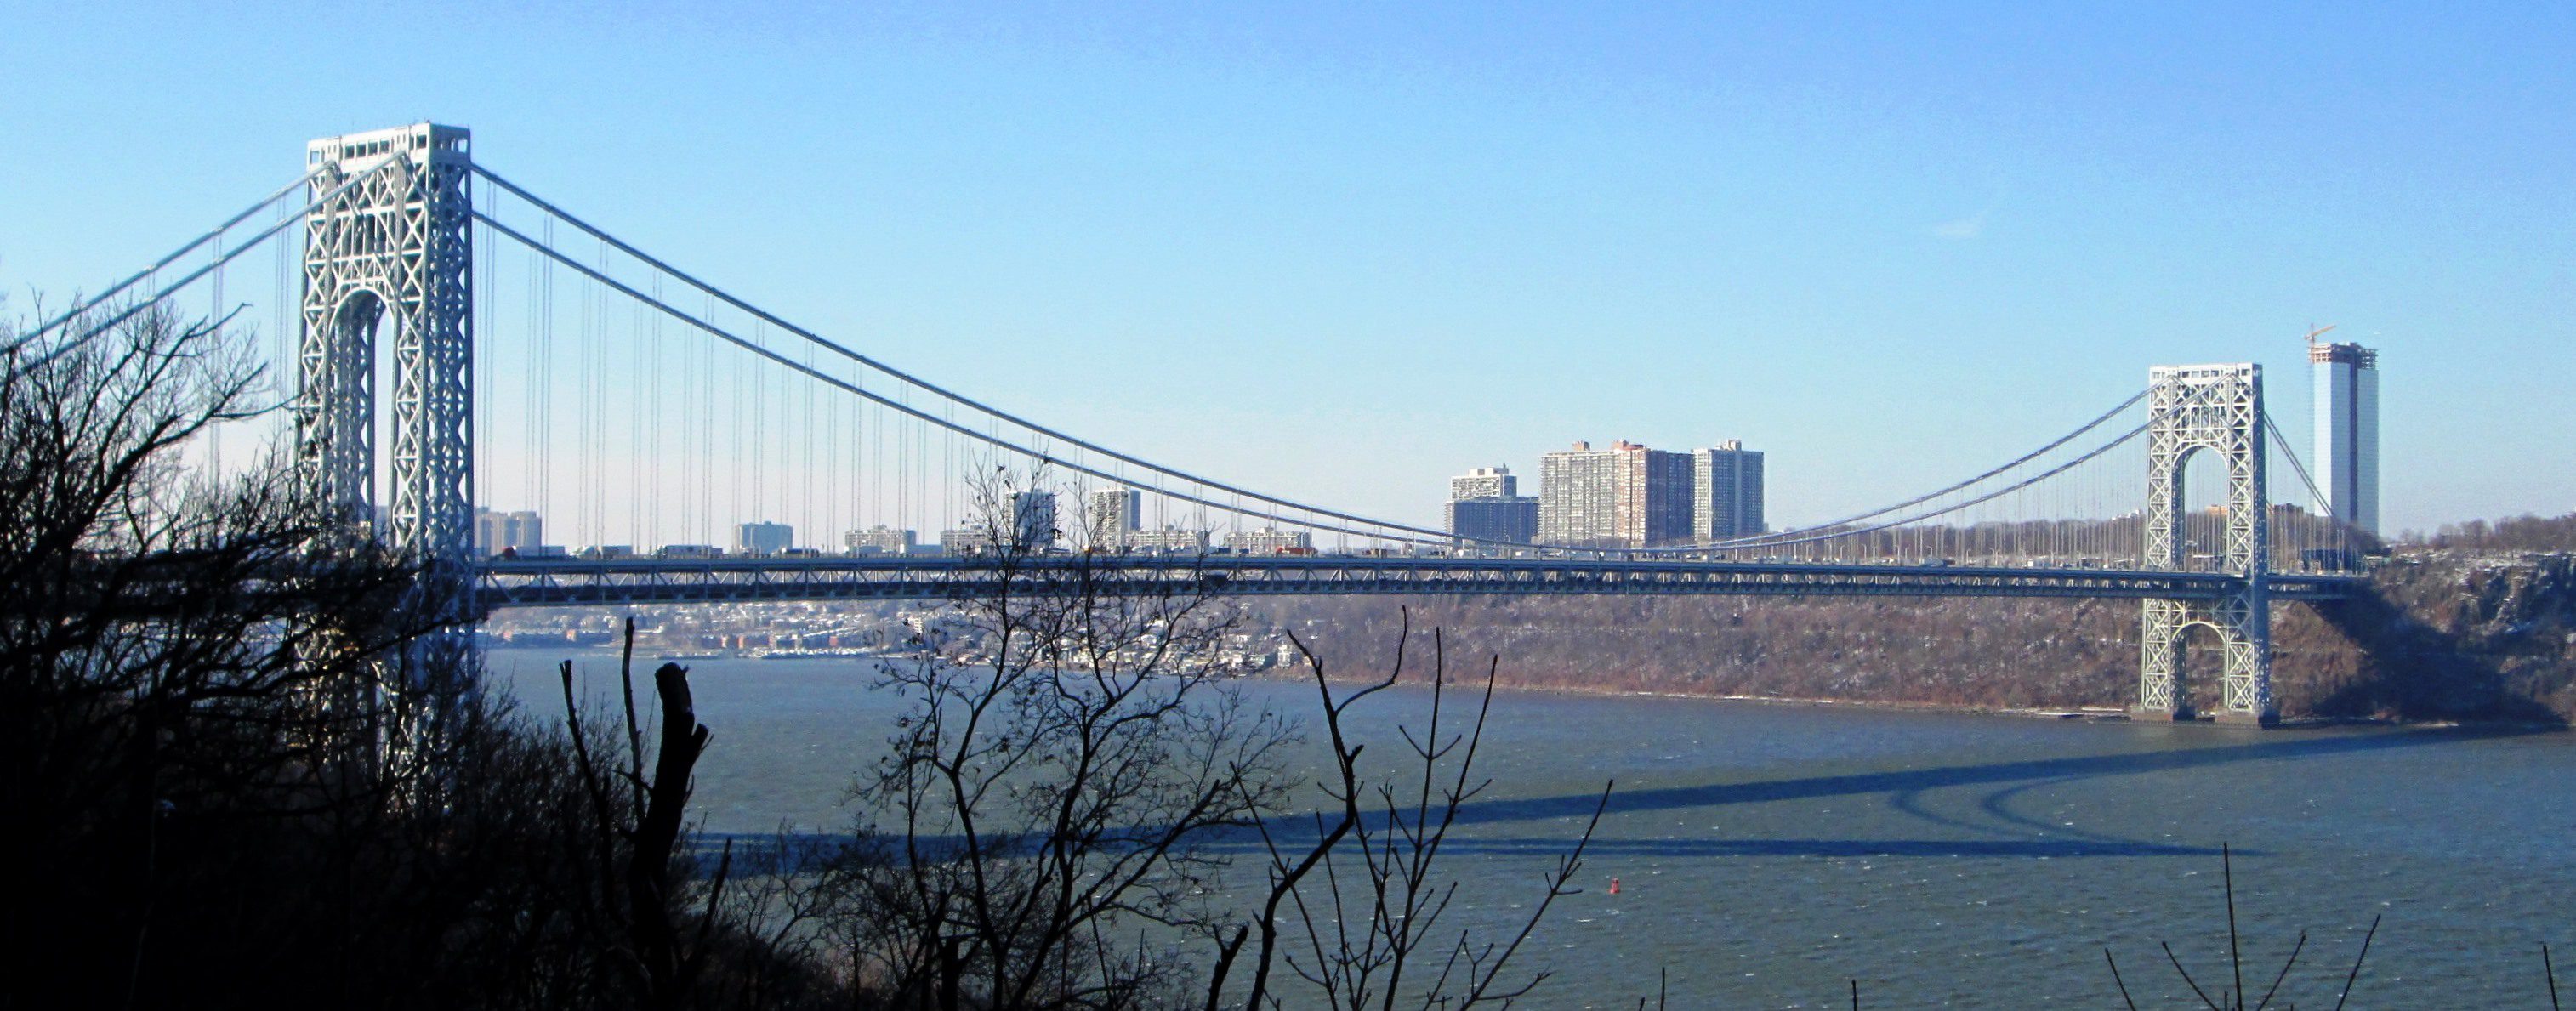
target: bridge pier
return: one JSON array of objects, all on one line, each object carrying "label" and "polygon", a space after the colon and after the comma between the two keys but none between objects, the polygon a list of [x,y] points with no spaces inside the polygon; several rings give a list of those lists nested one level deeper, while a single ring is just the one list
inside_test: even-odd
[{"label": "bridge pier", "polygon": [[2182,571],[2187,559],[2184,465],[2194,452],[2217,452],[2228,472],[2225,515],[2217,559],[2223,571],[2241,580],[2228,594],[2215,600],[2147,599],[2142,606],[2140,694],[2132,714],[2140,718],[2186,720],[2195,718],[2182,663],[2188,631],[2197,626],[2217,634],[2223,655],[2218,722],[2265,726],[2277,724],[2278,710],[2272,694],[2268,576],[2268,504],[2265,483],[2261,366],[2248,364],[2163,366],[2150,369],[2147,500],[2142,567],[2158,571]]},{"label": "bridge pier", "polygon": [[2219,601],[2146,600],[2143,607],[2140,696],[2132,718],[2183,721],[2198,717],[2188,694],[2189,681],[2183,660],[2188,632],[2195,626],[2210,630],[2218,637],[2223,658],[2220,670],[2220,707],[2212,716],[2218,723],[2270,726],[2278,722],[2277,707],[2271,695],[2267,605],[2255,603],[2251,586]]}]

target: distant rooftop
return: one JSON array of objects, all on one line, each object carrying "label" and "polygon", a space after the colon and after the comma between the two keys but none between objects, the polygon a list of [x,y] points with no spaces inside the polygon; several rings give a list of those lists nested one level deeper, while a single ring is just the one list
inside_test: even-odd
[{"label": "distant rooftop", "polygon": [[2367,369],[2376,369],[2376,351],[2355,343],[2311,343],[2309,347],[2309,360],[2313,363],[2333,363],[2348,364]]}]

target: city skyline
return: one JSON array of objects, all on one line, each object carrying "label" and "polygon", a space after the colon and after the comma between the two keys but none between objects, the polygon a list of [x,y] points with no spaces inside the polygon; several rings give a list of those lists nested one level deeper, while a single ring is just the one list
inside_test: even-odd
[{"label": "city skyline", "polygon": [[[1036,417],[1258,486],[1292,485],[1318,501],[1434,526],[1432,503],[1399,482],[1589,429],[1670,445],[1715,428],[1820,466],[1773,500],[1774,526],[1821,518],[1983,468],[2133,390],[2148,364],[2252,360],[2274,366],[2273,410],[2293,445],[2312,443],[2300,335],[2311,320],[2337,321],[2404,375],[2382,407],[2384,530],[2558,509],[2576,452],[2530,416],[2576,380],[2566,355],[2570,151],[2566,13],[2087,16],[1979,8],[1873,17],[1869,33],[1834,11],[1760,18],[1663,10],[1503,25],[1458,12],[1175,18],[1116,34],[1047,14],[977,17],[924,9],[821,16],[784,33],[774,15],[485,10],[413,30],[445,58],[397,81],[344,72],[394,15],[356,12],[317,27],[259,7],[222,14],[150,7],[34,9],[0,49],[25,83],[0,109],[0,130],[50,141],[0,151],[0,258],[15,312],[103,284],[275,180],[306,138],[428,114],[467,126],[516,173],[691,257],[689,269],[748,285],[798,319]],[[1334,374],[1285,400],[1188,387],[1110,400],[1134,362],[1188,358],[1212,374]],[[143,136],[185,156],[194,185],[166,186],[150,159],[105,159],[80,174],[59,171],[61,151],[124,149]],[[166,97],[207,88],[227,98],[224,117]],[[2326,40],[2339,59],[2304,66],[2276,54]],[[1872,450],[1927,431],[1941,436],[1904,455]],[[209,66],[189,55],[209,45],[245,56]],[[1619,355],[1561,358],[1569,346],[1618,347]],[[1700,385],[1723,373],[1730,396],[1712,402]]]}]

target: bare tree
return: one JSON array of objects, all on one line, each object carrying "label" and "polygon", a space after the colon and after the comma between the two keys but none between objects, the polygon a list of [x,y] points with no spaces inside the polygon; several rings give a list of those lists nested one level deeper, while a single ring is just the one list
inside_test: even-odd
[{"label": "bare tree", "polygon": [[1218,830],[1249,825],[1278,798],[1276,752],[1290,735],[1285,721],[1250,708],[1223,679],[1216,655],[1238,612],[1204,580],[1129,573],[1112,554],[1050,552],[1058,531],[1025,529],[1033,512],[1013,505],[1040,483],[996,468],[975,489],[990,539],[979,571],[962,582],[944,621],[920,630],[914,659],[884,666],[881,686],[914,700],[886,758],[856,788],[858,802],[888,821],[867,826],[828,877],[841,902],[855,971],[905,1003],[1025,1008],[1137,1006],[1173,984],[1180,964],[1148,937],[1150,930],[1174,939],[1207,923],[1202,900],[1225,860],[1211,848]]},{"label": "bare tree", "polygon": [[[1439,932],[1439,920],[1457,894],[1457,882],[1435,876],[1435,865],[1463,807],[1493,785],[1474,770],[1490,708],[1499,659],[1491,657],[1477,707],[1463,730],[1443,726],[1447,684],[1445,638],[1434,629],[1429,720],[1419,735],[1399,727],[1413,772],[1409,780],[1375,778],[1360,771],[1364,745],[1346,735],[1343,717],[1360,700],[1398,684],[1405,675],[1412,629],[1405,615],[1387,675],[1336,696],[1323,661],[1292,633],[1291,640],[1312,671],[1331,755],[1323,809],[1310,814],[1316,837],[1307,845],[1284,844],[1269,818],[1255,823],[1266,851],[1268,886],[1255,922],[1219,939],[1219,960],[1206,996],[1211,1011],[1225,1002],[1229,971],[1249,939],[1257,935],[1244,1007],[1280,1006],[1272,987],[1274,968],[1282,962],[1337,1010],[1376,1007],[1466,1008],[1524,997],[1549,976],[1543,969],[1524,977],[1506,976],[1512,961],[1557,898],[1575,891],[1570,886],[1613,787],[1608,783],[1583,831],[1541,882],[1542,895],[1508,941]],[[1300,936],[1282,938],[1283,906],[1294,909]],[[1408,969],[1432,973],[1407,993]],[[1436,969],[1418,957],[1436,956]]]},{"label": "bare tree", "polygon": [[84,320],[36,341],[0,335],[0,516],[0,702],[0,808],[12,821],[0,834],[0,862],[53,869],[10,893],[13,904],[62,916],[16,950],[39,964],[68,967],[112,960],[124,999],[138,999],[161,963],[193,960],[183,946],[155,943],[183,915],[164,899],[191,855],[181,847],[249,818],[337,818],[411,787],[431,756],[414,747],[400,763],[374,761],[380,735],[410,725],[396,679],[421,675],[380,659],[437,622],[416,610],[416,568],[363,535],[339,536],[345,521],[300,493],[283,452],[273,451],[239,476],[207,475],[180,464],[185,449],[221,424],[275,408],[262,373],[216,321],[189,323],[155,307],[99,329]]},{"label": "bare tree", "polygon": [[211,474],[182,465],[190,447],[223,423],[279,407],[222,321],[190,323],[150,308],[84,339],[19,341],[0,331],[0,622],[0,864],[24,871],[0,899],[14,971],[0,978],[0,1008],[55,1006],[605,1008],[791,1005],[832,996],[824,978],[717,906],[725,874],[699,875],[684,851],[687,771],[705,741],[675,670],[656,680],[667,732],[648,748],[630,698],[623,733],[525,720],[471,690],[478,660],[449,626],[461,616],[434,577],[298,484],[286,453],[275,450],[239,475]]},{"label": "bare tree", "polygon": [[[2197,1000],[2212,1011],[2245,1011],[2250,996],[2244,973],[2245,965],[2233,891],[2232,851],[2222,843],[2222,881],[2227,930],[2229,975],[2214,999],[2200,981],[2187,970],[2169,942],[2160,942],[2160,949]],[[2307,933],[2302,930],[2262,997],[2252,1005],[2258,1011],[2270,1007],[2306,945]],[[2354,987],[2382,918],[2375,916],[2334,1005],[2341,1009]],[[2106,964],[2125,1005],[2134,1010],[2136,1006],[2109,948],[2104,949]]]},{"label": "bare tree", "polygon": [[[1548,903],[1504,943],[1435,933],[1455,885],[1435,875],[1435,862],[1463,807],[1488,787],[1472,772],[1484,709],[1464,729],[1440,709],[1446,666],[1435,637],[1434,715],[1420,736],[1405,735],[1421,779],[1384,782],[1363,772],[1342,718],[1352,705],[1405,676],[1404,641],[1386,678],[1339,697],[1315,666],[1331,761],[1314,839],[1292,844],[1275,828],[1292,819],[1285,750],[1299,739],[1294,721],[1247,703],[1219,660],[1224,639],[1242,620],[1214,555],[1180,567],[1140,565],[1096,535],[1070,551],[1052,550],[1057,531],[1030,531],[1023,495],[1043,489],[1042,477],[994,468],[975,489],[987,543],[942,616],[917,629],[912,659],[885,667],[880,685],[912,700],[886,757],[853,791],[865,819],[856,839],[819,874],[825,928],[848,960],[847,975],[900,1007],[1115,1008],[1178,1005],[1188,985],[1205,985],[1206,1005],[1275,1006],[1279,965],[1341,1007],[1388,1006],[1398,990],[1428,1006],[1461,1006],[1522,995],[1543,973],[1506,986],[1506,967]],[[1259,912],[1225,904],[1225,873],[1244,840],[1264,844],[1267,888],[1252,893]],[[1544,883],[1549,901],[1562,894],[1580,859],[1581,841]],[[1306,946],[1294,950],[1280,934],[1282,906],[1296,909]],[[1185,943],[1213,941],[1216,954],[1202,981]],[[1316,904],[1358,900],[1332,919]]]}]

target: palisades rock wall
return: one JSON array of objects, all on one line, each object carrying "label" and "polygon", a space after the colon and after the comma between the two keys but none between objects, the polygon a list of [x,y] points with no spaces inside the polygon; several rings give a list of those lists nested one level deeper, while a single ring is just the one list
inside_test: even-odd
[{"label": "palisades rock wall", "polygon": [[[1335,673],[1356,675],[1386,666],[1403,608],[1410,608],[1415,631],[1444,630],[1454,673],[1482,673],[1485,656],[1499,655],[1502,681],[1514,686],[1999,708],[2125,707],[2136,696],[2139,608],[2131,601],[1945,598],[1496,597],[1488,598],[1327,598],[1257,602],[1257,612],[1306,638]],[[2276,689],[2284,715],[2535,722],[2576,721],[2576,555],[2498,556],[2424,551],[2397,556],[2374,572],[2371,595],[2327,607],[2275,605]],[[2186,685],[2202,711],[2215,710],[2215,637],[2193,636]],[[1416,641],[1427,661],[1428,635]]]},{"label": "palisades rock wall", "polygon": [[2576,722],[2576,553],[2490,555],[2429,551],[2399,555],[2373,573],[2373,595],[2297,615],[2280,625],[2321,649],[2337,646],[2354,659],[2338,677],[2303,668],[2295,669],[2297,696],[2308,711],[2331,715],[2378,715],[2405,718]]}]

